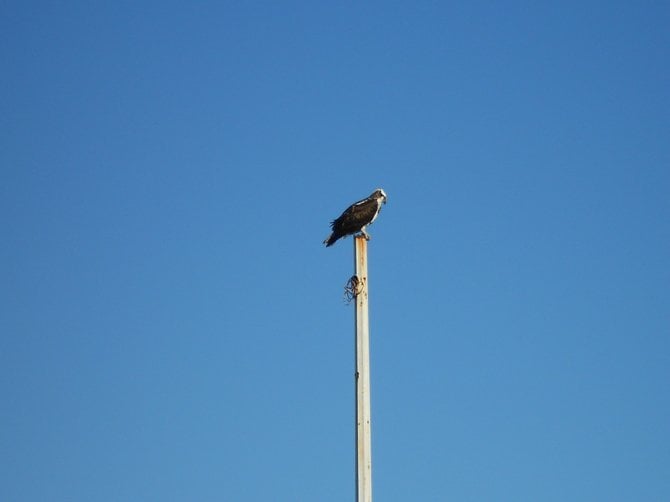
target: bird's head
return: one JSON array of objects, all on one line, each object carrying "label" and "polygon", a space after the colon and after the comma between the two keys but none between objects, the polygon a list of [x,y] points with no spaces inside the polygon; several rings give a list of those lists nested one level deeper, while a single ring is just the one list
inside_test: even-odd
[{"label": "bird's head", "polygon": [[381,200],[383,204],[386,204],[387,200],[387,196],[383,189],[379,188],[375,190],[375,192],[371,195],[371,199],[372,198],[382,199]]}]

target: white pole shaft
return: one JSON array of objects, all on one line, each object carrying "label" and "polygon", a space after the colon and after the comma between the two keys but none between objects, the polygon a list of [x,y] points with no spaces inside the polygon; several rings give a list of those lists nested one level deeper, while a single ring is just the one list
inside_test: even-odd
[{"label": "white pole shaft", "polygon": [[356,372],[355,376],[356,390],[356,444],[357,454],[356,458],[357,502],[372,502],[371,457],[371,416],[370,393],[369,332],[368,303],[367,243],[364,236],[356,236],[354,240],[355,252],[355,273],[359,281],[359,291],[356,297],[355,323],[356,327]]}]

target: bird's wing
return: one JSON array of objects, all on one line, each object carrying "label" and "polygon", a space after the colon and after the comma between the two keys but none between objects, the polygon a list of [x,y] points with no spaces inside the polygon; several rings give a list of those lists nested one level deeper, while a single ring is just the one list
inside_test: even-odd
[{"label": "bird's wing", "polygon": [[332,222],[332,228],[340,232],[347,233],[357,232],[363,226],[371,221],[376,211],[376,201],[368,199],[364,199],[349,206],[342,214],[339,218]]}]

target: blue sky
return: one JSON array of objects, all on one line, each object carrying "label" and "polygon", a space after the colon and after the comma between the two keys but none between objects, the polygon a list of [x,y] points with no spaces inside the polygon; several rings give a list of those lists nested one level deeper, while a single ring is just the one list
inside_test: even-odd
[{"label": "blue sky", "polygon": [[343,303],[343,287],[353,270],[351,238],[324,249],[329,222],[352,202],[383,186],[390,199],[369,233],[373,446],[373,493],[377,500],[652,501],[670,500],[670,33],[670,9],[664,2],[336,2],[7,2],[1,7],[0,152],[1,272],[0,303],[0,499],[11,501],[343,501],[354,497],[353,406],[353,309]]}]

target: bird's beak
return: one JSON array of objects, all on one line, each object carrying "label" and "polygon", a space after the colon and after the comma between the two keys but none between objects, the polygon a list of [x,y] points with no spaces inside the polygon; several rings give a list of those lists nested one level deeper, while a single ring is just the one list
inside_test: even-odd
[{"label": "bird's beak", "polygon": [[384,205],[385,203],[386,205],[387,199],[387,198],[388,197],[384,196],[382,201]]}]

